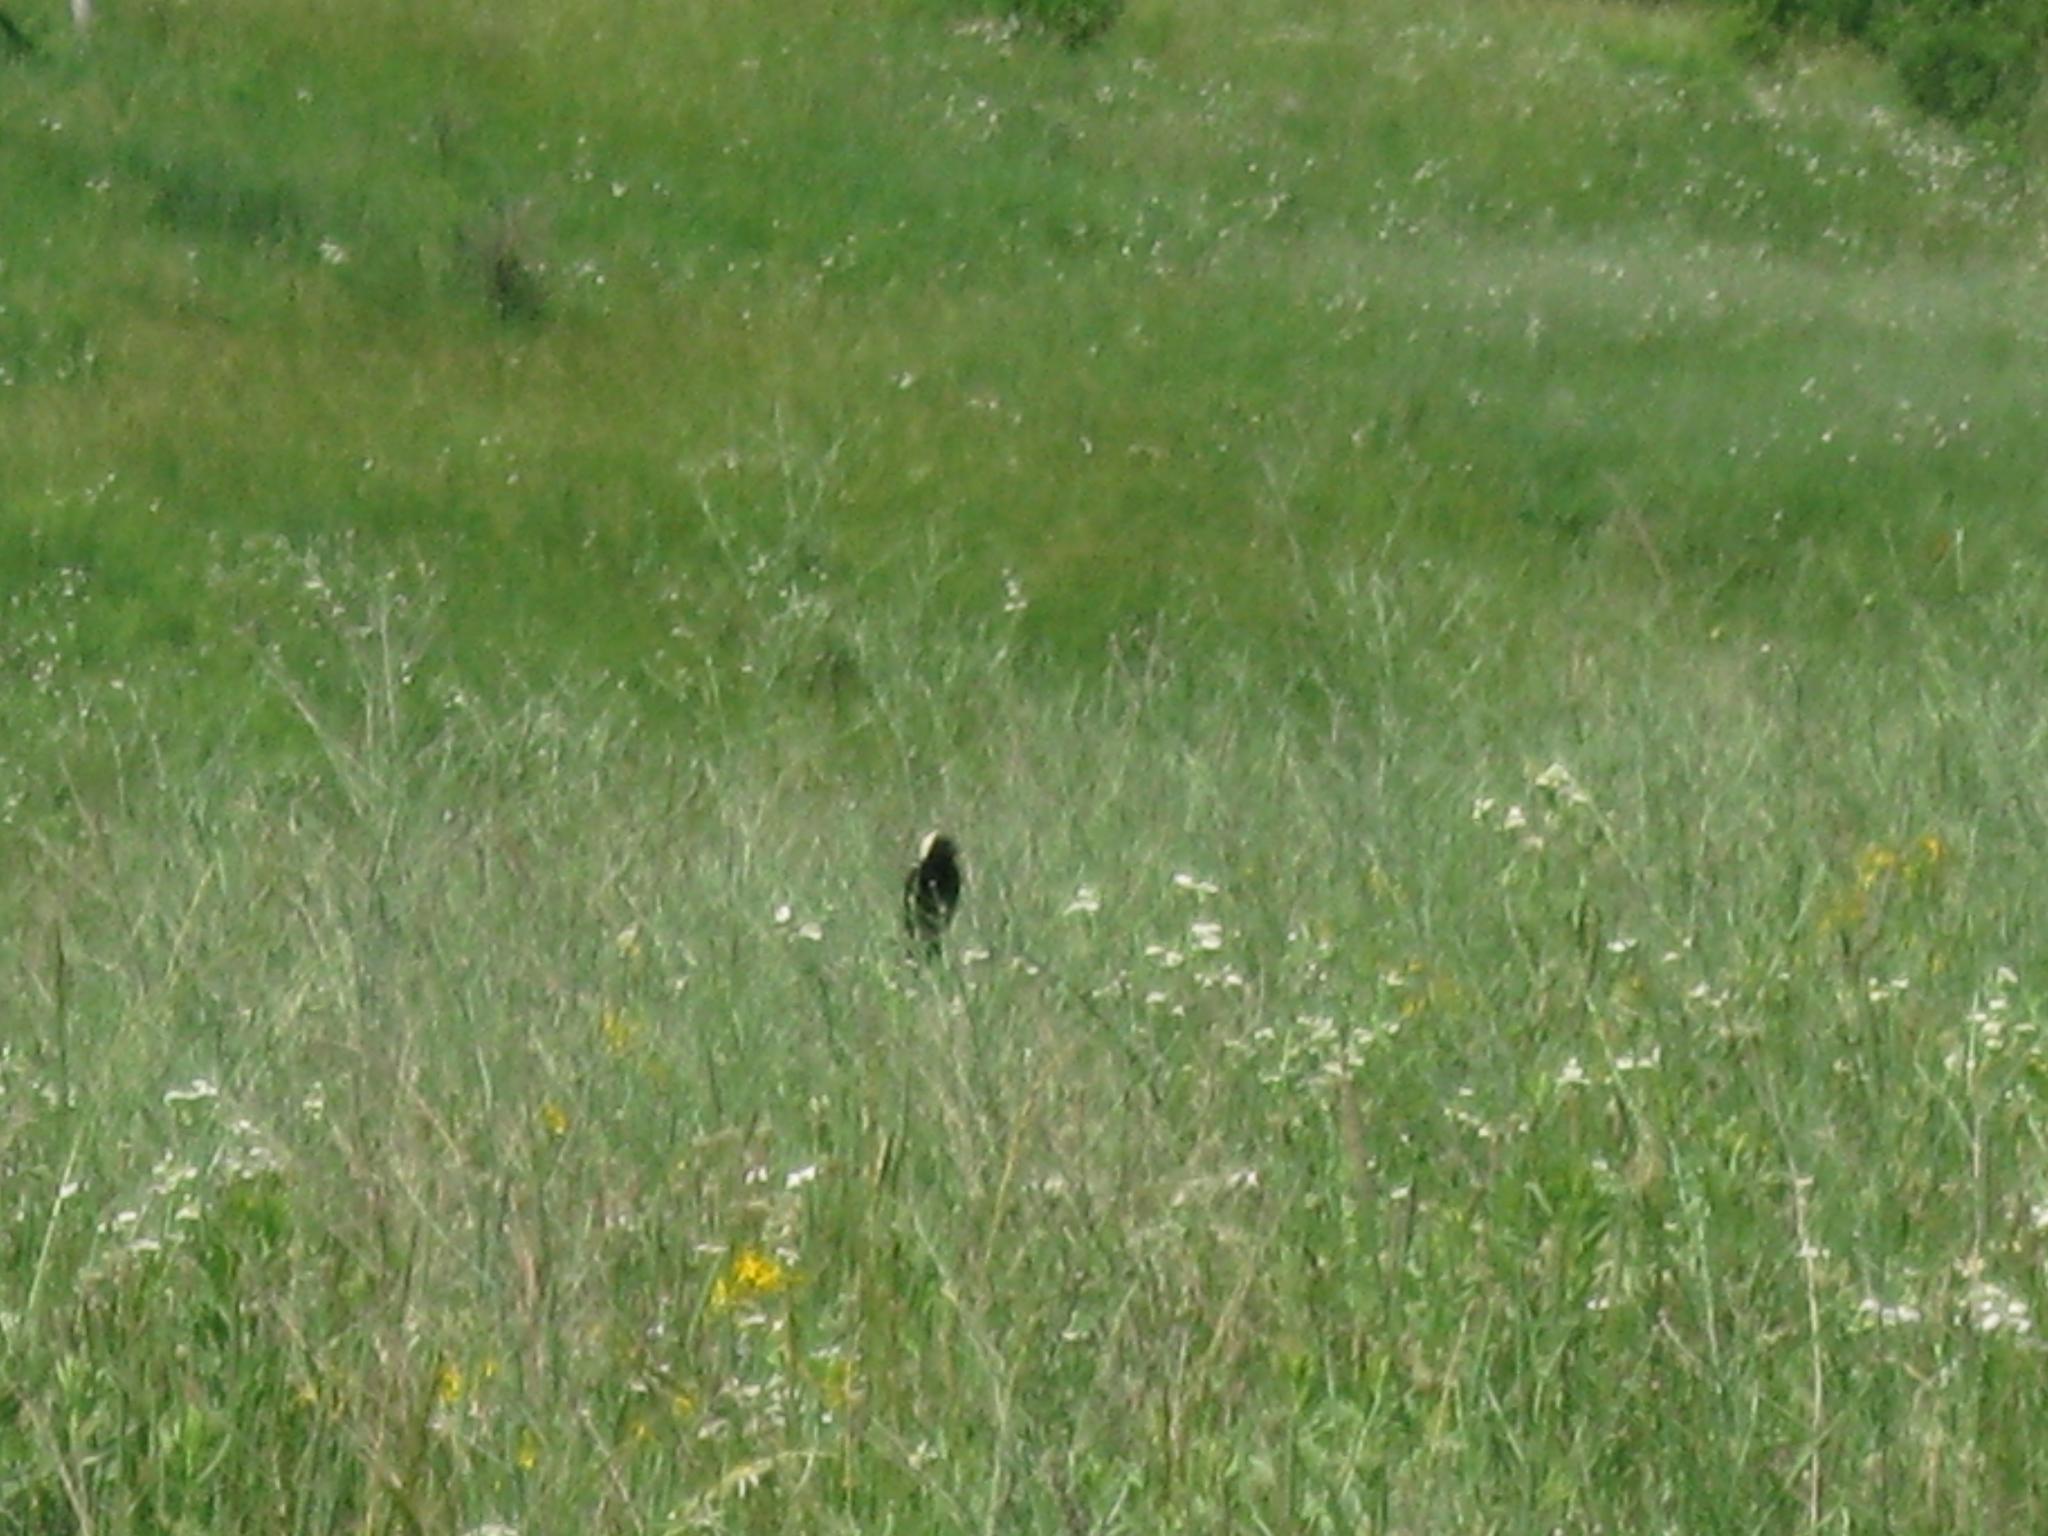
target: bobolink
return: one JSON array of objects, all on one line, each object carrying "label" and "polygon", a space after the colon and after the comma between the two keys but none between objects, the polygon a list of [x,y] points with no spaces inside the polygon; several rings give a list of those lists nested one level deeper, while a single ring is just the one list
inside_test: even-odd
[{"label": "bobolink", "polygon": [[933,831],[921,843],[918,861],[905,878],[903,903],[905,932],[928,959],[938,956],[942,935],[957,909],[965,882],[956,842],[948,836]]}]

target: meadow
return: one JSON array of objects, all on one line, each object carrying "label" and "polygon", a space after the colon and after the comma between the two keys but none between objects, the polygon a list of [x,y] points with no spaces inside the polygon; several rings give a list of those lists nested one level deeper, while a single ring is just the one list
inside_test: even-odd
[{"label": "meadow", "polygon": [[[938,0],[456,7],[158,3],[122,9],[0,65],[0,690],[0,964],[0,1531],[34,1533],[2027,1531],[2048,1515],[2040,1309],[2048,1305],[2044,1046],[2042,437],[2048,358],[2037,126],[1992,143],[1917,119],[1876,60],[1810,45],[1747,64],[1714,12],[1569,3],[1137,5],[1080,51]],[[942,962],[912,963],[897,921],[901,872],[926,826],[960,836],[970,885]]]}]

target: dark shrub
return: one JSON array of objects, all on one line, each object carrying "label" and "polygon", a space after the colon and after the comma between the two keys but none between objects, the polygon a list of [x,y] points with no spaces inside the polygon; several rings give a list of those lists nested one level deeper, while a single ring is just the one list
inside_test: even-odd
[{"label": "dark shrub", "polygon": [[1766,24],[1782,32],[1805,32],[1828,36],[1862,37],[1869,31],[1875,15],[1875,0],[1752,0],[1745,8]]},{"label": "dark shrub", "polygon": [[1740,22],[1729,33],[1732,46],[1745,57],[1761,61],[1774,56],[1777,39],[1800,35],[1859,39],[1887,56],[1913,103],[1928,114],[1962,126],[2008,127],[2023,121],[2037,90],[2043,49],[2048,43],[2048,0],[1731,0]]},{"label": "dark shrub", "polygon": [[480,281],[491,310],[498,318],[512,322],[533,322],[542,319],[547,309],[546,266],[537,253],[536,217],[532,203],[523,201],[495,206],[486,217],[461,234],[458,243],[466,265]]},{"label": "dark shrub", "polygon": [[2023,116],[2036,86],[2034,55],[2037,44],[1993,13],[1958,10],[1926,17],[1914,16],[1901,24],[1888,52],[1913,103],[1931,115],[1965,126],[1991,120],[2013,121]]},{"label": "dark shrub", "polygon": [[1012,13],[1024,22],[1040,28],[1057,38],[1067,47],[1078,49],[1096,41],[1117,21],[1124,7],[1124,0],[1012,0]]}]

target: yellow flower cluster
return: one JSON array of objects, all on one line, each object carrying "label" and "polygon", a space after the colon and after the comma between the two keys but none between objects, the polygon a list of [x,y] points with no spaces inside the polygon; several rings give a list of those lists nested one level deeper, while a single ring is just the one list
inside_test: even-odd
[{"label": "yellow flower cluster", "polygon": [[1867,891],[1893,880],[1901,880],[1913,885],[1923,885],[1932,879],[1949,857],[1949,849],[1938,835],[1927,834],[1897,847],[1874,843],[1865,848],[1857,860],[1856,881],[1859,888]]},{"label": "yellow flower cluster", "polygon": [[603,1045],[609,1055],[616,1057],[627,1055],[636,1045],[644,1032],[644,1025],[636,1015],[623,1009],[607,1006],[600,1011],[599,1030]]},{"label": "yellow flower cluster", "polygon": [[1931,833],[1896,844],[1870,843],[1857,855],[1849,877],[1821,913],[1820,926],[1822,933],[1844,934],[1863,927],[1897,895],[1932,889],[1950,859],[1950,848],[1940,836]]},{"label": "yellow flower cluster", "polygon": [[773,1255],[753,1245],[744,1245],[735,1252],[725,1272],[714,1282],[710,1302],[713,1310],[728,1310],[763,1297],[786,1291],[794,1284],[794,1272]]}]

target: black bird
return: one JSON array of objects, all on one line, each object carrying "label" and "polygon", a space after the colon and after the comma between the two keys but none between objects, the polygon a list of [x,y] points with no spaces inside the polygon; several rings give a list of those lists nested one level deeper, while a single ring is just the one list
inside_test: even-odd
[{"label": "black bird", "polygon": [[918,861],[905,878],[903,899],[905,932],[926,958],[936,958],[940,952],[942,935],[957,909],[965,882],[956,842],[950,837],[934,831],[922,841]]}]

